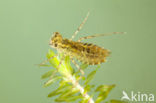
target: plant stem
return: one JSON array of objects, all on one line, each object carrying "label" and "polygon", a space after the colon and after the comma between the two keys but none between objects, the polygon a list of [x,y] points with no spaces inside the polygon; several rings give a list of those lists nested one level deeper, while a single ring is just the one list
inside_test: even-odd
[{"label": "plant stem", "polygon": [[68,75],[67,78],[72,81],[71,82],[74,86],[74,87],[78,89],[83,97],[87,100],[88,100],[88,103],[94,103],[94,101],[89,95],[87,92],[85,92],[84,88],[83,88],[75,78],[76,77],[71,76],[73,75]]}]

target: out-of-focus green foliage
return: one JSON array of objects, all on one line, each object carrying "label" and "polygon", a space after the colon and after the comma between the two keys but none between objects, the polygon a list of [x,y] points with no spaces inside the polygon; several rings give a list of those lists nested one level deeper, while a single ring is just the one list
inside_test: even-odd
[{"label": "out-of-focus green foliage", "polygon": [[[103,102],[107,97],[111,91],[115,86],[116,85],[102,85],[98,86],[91,84],[90,83],[90,82],[94,77],[97,71],[100,66],[96,66],[98,67],[92,70],[90,69],[91,72],[87,75],[81,76],[81,72],[77,69],[73,69],[71,65],[70,64],[70,59],[67,55],[62,62],[62,63],[59,68],[57,68],[60,62],[60,58],[64,55],[62,54],[58,54],[61,55],[53,58],[52,58],[55,54],[52,50],[48,50],[50,51],[47,54],[47,59],[49,60],[49,64],[45,64],[41,66],[50,67],[52,67],[52,69],[44,74],[43,74],[41,78],[44,79],[49,79],[45,82],[44,87],[46,87],[51,85],[55,82],[58,82],[59,84],[57,89],[56,90],[52,90],[48,95],[48,97],[52,97],[56,96],[55,98],[55,102],[62,102],[71,103],[75,103],[76,101],[82,103],[103,103]],[[112,100],[105,102],[106,103],[125,103],[125,102],[117,100]],[[85,71],[86,68],[87,70],[88,65],[84,64],[80,65],[80,68]],[[96,98],[92,96],[97,95],[98,93],[98,95]]]},{"label": "out-of-focus green foliage", "polygon": [[101,85],[97,87],[95,91],[95,92],[99,92],[99,94],[95,102],[95,103],[99,103],[105,99],[106,99],[106,98],[111,90],[116,86],[114,85]]}]

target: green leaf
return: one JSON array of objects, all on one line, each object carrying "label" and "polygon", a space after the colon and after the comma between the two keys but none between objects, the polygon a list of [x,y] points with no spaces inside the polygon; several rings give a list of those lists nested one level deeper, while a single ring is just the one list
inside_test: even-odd
[{"label": "green leaf", "polygon": [[[57,89],[48,94],[48,97],[50,97],[63,93],[66,89],[71,88],[72,88],[72,86],[68,84],[63,84],[65,85],[60,85]],[[62,81],[63,81],[63,80],[62,79]]]},{"label": "green leaf", "polygon": [[83,64],[79,66],[81,67],[80,68],[84,70],[85,69],[88,67],[88,64]]},{"label": "green leaf", "polygon": [[51,78],[44,84],[44,87],[48,87],[49,86],[53,83],[59,79],[61,79],[61,77],[59,76],[55,76]]},{"label": "green leaf", "polygon": [[67,99],[65,98],[57,98],[56,97],[55,102],[67,102]]},{"label": "green leaf", "polygon": [[110,90],[116,86],[114,85],[101,85],[97,87],[95,91],[98,92],[99,91],[103,92],[107,92],[112,91]]},{"label": "green leaf", "polygon": [[98,86],[96,90],[95,91],[95,92],[99,92],[99,94],[95,102],[95,103],[99,103],[104,100],[105,100],[108,95],[110,92],[115,86],[116,85],[102,85]]},{"label": "green leaf", "polygon": [[[55,54],[52,50],[49,50],[48,54],[47,52],[47,59],[48,59],[50,64],[55,68],[57,68],[57,67],[59,63],[59,61],[56,57],[52,58],[52,57],[56,55]],[[49,59],[50,59],[50,60],[49,61]]]},{"label": "green leaf", "polygon": [[72,103],[78,99],[82,98],[82,96],[71,96],[67,97],[59,97],[55,99],[55,102],[69,102],[67,103],[71,102],[72,102]]},{"label": "green leaf", "polygon": [[53,95],[51,96],[59,94],[61,95],[56,99],[54,100],[57,102],[69,102],[74,101],[81,98],[81,96],[77,95],[74,94],[79,93],[79,90],[72,87],[74,86],[71,85],[65,85],[62,87],[58,87],[61,89],[58,89],[58,90],[51,93],[50,92],[49,96]]},{"label": "green leaf", "polygon": [[48,78],[48,77],[52,76],[53,73],[57,71],[55,70],[51,70],[49,71],[44,74],[43,74],[41,78],[44,79]]},{"label": "green leaf", "polygon": [[49,96],[47,97],[52,97],[58,95],[62,93],[62,91],[59,91],[58,89],[54,91],[53,91],[47,95]]},{"label": "green leaf", "polygon": [[68,56],[66,56],[64,62],[65,60],[65,64],[69,72],[72,73],[73,71],[73,70],[70,64],[70,57]]},{"label": "green leaf", "polygon": [[49,93],[48,97],[50,97],[60,94],[62,95],[64,92],[72,90],[73,86],[73,85],[67,83],[63,80],[61,80],[60,83],[59,87],[54,91],[53,91],[50,93]]},{"label": "green leaf", "polygon": [[76,101],[78,99],[82,98],[82,96],[71,96],[67,98],[67,101],[70,102]]},{"label": "green leaf", "polygon": [[63,92],[61,96],[62,97],[67,97],[72,96],[80,91],[72,88],[70,89],[69,89]]},{"label": "green leaf", "polygon": [[93,85],[86,85],[84,89],[85,91],[85,93],[91,91],[91,87],[92,88],[96,87]]},{"label": "green leaf", "polygon": [[85,84],[86,85],[91,81],[96,73],[96,69],[95,71],[93,71],[90,73],[88,75],[86,79]]}]

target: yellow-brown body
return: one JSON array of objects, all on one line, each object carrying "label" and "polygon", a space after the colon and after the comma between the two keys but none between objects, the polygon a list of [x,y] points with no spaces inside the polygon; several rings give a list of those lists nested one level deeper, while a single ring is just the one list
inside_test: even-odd
[{"label": "yellow-brown body", "polygon": [[111,51],[107,50],[95,45],[86,43],[78,42],[67,39],[63,39],[61,35],[57,32],[55,32],[53,37],[52,37],[50,41],[50,45],[54,48],[55,48],[59,51],[64,53],[64,55],[69,55],[72,59],[73,57],[86,64],[93,65],[99,64],[106,61],[106,57],[109,56],[110,52]]}]

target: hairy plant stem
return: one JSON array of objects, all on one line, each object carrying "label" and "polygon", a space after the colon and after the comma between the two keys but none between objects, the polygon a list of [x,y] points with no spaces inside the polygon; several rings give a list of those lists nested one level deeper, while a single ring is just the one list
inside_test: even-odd
[{"label": "hairy plant stem", "polygon": [[[60,63],[63,65],[61,66],[60,64],[58,71],[59,73],[65,77],[65,79],[71,83],[72,83],[72,84],[74,87],[74,89],[78,89],[83,97],[85,99],[83,100],[88,100],[88,103],[95,103],[91,96],[86,92],[85,91],[84,87],[81,86],[75,76],[73,76],[71,71],[68,66],[67,66],[65,62]],[[60,59],[59,61],[61,61]]]},{"label": "hairy plant stem", "polygon": [[68,80],[69,79],[73,85],[73,86],[79,90],[81,94],[84,98],[84,99],[88,100],[88,103],[94,103],[94,99],[93,101],[92,97],[90,97],[90,96],[86,91],[85,93],[84,87],[82,87],[79,83],[75,78],[75,77],[71,75],[68,75],[66,76]]}]

